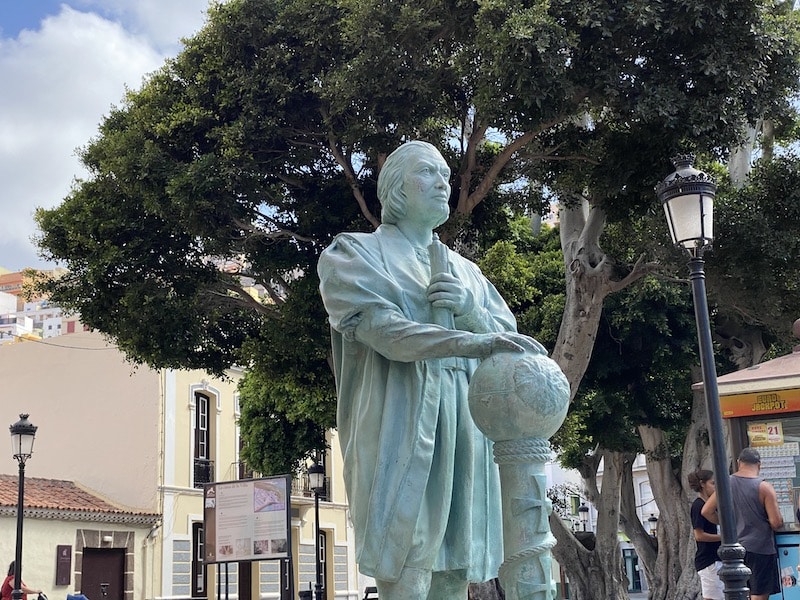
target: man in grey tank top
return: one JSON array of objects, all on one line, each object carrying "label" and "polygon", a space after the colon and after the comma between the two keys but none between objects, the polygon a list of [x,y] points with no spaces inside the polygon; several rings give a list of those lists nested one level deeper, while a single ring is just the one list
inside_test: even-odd
[{"label": "man in grey tank top", "polygon": [[[744,547],[746,552],[744,561],[752,573],[748,583],[751,600],[768,600],[769,596],[780,591],[777,551],[774,532],[783,526],[783,519],[778,506],[776,493],[773,486],[759,477],[761,465],[760,453],[756,450],[748,447],[743,449],[737,460],[737,471],[730,476],[730,484],[737,527],[738,541]],[[704,506],[701,514],[713,523],[718,523],[716,494],[713,494]]]}]

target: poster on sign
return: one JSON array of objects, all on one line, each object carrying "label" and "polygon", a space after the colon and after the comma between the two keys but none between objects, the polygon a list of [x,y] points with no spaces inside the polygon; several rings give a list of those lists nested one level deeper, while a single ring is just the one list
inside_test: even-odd
[{"label": "poster on sign", "polygon": [[273,477],[206,484],[204,491],[204,524],[205,538],[204,557],[206,563],[218,563],[277,559],[288,558],[290,550],[290,510],[291,476],[284,475]]}]

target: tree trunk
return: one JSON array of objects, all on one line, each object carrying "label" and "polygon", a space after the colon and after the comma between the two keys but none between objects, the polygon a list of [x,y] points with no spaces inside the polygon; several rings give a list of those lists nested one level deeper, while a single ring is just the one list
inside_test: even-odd
[{"label": "tree trunk", "polygon": [[[625,573],[617,535],[620,523],[620,508],[621,484],[625,467],[630,469],[630,463],[626,464],[623,454],[602,450],[592,457],[588,457],[582,473],[587,484],[587,493],[598,511],[597,518],[594,549],[588,550],[555,513],[550,516],[551,529],[558,542],[553,551],[553,555],[570,579],[570,600],[628,600],[628,583]],[[596,470],[601,458],[604,464],[603,483],[599,490],[596,484]]]},{"label": "tree trunk", "polygon": [[566,375],[573,399],[588,366],[593,350],[602,312],[604,299],[610,294],[626,287],[657,268],[655,264],[638,261],[623,279],[619,280],[614,272],[614,261],[604,253],[599,243],[605,224],[605,213],[600,209],[591,205],[587,198],[581,198],[572,205],[561,207],[559,231],[565,269],[566,288],[564,313],[552,357]]},{"label": "tree trunk", "polygon": [[730,179],[735,188],[739,189],[743,187],[752,168],[752,155],[758,137],[759,127],[748,126],[746,128],[746,136],[741,145],[731,151],[728,160],[728,167]]},{"label": "tree trunk", "polygon": [[571,394],[574,397],[592,354],[602,311],[603,302],[609,291],[607,283],[610,275],[606,258],[599,246],[599,240],[605,221],[602,211],[590,207],[587,201],[583,200],[577,206],[560,208],[560,234],[566,274],[566,295],[564,312],[556,344],[552,356],[564,372],[570,384]]},{"label": "tree trunk", "polygon": [[[702,390],[694,390],[691,421],[684,444],[684,451],[682,463],[682,473],[686,476],[691,472],[699,468],[714,470],[710,453],[707,412],[705,402],[705,398]],[[698,381],[702,378],[699,365],[692,370],[692,381]],[[687,497],[692,498],[694,493],[688,486],[688,482],[682,481]]]},{"label": "tree trunk", "polygon": [[[644,555],[645,573],[650,587],[650,600],[697,600],[701,598],[699,580],[694,569],[694,556],[696,547],[692,532],[690,512],[690,498],[685,494],[679,478],[673,470],[666,437],[662,430],[644,425],[638,427],[646,455],[648,476],[654,496],[658,501],[660,515],[656,543],[644,531],[631,539],[640,556],[640,565]],[[650,552],[640,552],[640,547],[645,545],[656,550],[655,556]]]},{"label": "tree trunk", "polygon": [[738,369],[744,369],[760,362],[766,353],[767,349],[764,343],[762,331],[758,328],[737,322],[731,319],[727,319],[716,323],[713,334],[715,343],[717,341],[727,353]]},{"label": "tree trunk", "polygon": [[775,139],[774,122],[770,119],[764,118],[761,123],[761,146],[762,152],[761,161],[765,162],[771,162],[774,155]]},{"label": "tree trunk", "polygon": [[775,142],[774,122],[770,119],[765,118],[759,120],[755,127],[749,125],[745,127],[746,137],[742,144],[731,151],[728,160],[728,168],[731,181],[736,189],[742,189],[752,168],[752,158],[754,150],[758,144],[761,150],[760,162],[768,163],[773,159]]}]

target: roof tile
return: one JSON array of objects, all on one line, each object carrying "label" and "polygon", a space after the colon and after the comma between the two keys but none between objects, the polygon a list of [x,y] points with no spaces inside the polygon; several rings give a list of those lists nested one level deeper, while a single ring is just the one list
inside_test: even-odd
[{"label": "roof tile", "polygon": [[[30,477],[26,477],[24,484],[24,505],[26,509],[40,509],[78,511],[89,511],[107,513],[146,514],[146,512],[132,510],[128,508],[115,505],[94,494],[70,481]],[[0,507],[16,507],[18,496],[18,476],[0,474]]]}]

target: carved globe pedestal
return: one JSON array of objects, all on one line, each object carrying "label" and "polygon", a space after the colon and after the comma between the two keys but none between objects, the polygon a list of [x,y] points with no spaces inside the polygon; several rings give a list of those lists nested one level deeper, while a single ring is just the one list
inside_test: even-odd
[{"label": "carved globe pedestal", "polygon": [[546,496],[546,476],[543,468],[550,456],[549,438],[558,430],[566,416],[570,395],[568,382],[557,364],[546,356],[527,353],[501,352],[493,355],[484,360],[472,376],[469,388],[469,405],[473,419],[480,430],[494,442],[494,460],[499,465],[503,512],[504,560],[500,570],[500,580],[508,600],[552,600],[555,596],[555,584],[551,576],[551,548],[556,544],[547,520],[553,507]]}]

